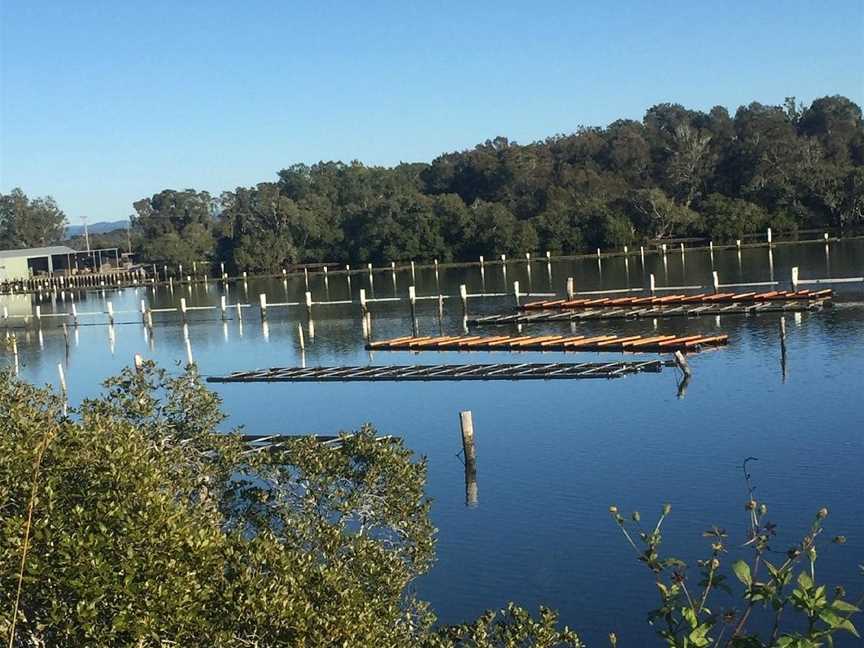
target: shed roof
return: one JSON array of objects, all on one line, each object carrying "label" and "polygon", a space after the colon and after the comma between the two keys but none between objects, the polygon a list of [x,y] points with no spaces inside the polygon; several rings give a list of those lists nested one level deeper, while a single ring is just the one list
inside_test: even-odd
[{"label": "shed roof", "polygon": [[66,246],[49,246],[47,247],[29,248],[9,250],[0,250],[0,259],[5,258],[22,258],[45,257],[55,255],[59,255],[76,254],[76,251]]}]

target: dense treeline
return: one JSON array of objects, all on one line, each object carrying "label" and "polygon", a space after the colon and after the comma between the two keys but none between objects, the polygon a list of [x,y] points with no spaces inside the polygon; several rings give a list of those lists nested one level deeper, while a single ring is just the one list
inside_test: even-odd
[{"label": "dense treeline", "polygon": [[401,164],[391,169],[336,162],[292,166],[279,172],[277,181],[225,193],[217,199],[201,191],[164,191],[136,204],[135,232],[144,240],[139,248],[146,258],[177,261],[210,258],[226,261],[237,269],[270,272],[295,261],[383,261],[407,259],[476,259],[478,255],[540,250],[572,252],[670,236],[708,236],[722,242],[771,226],[778,231],[827,226],[844,227],[864,221],[864,131],[861,108],[844,97],[819,98],[806,108],[789,99],[782,107],[755,103],[739,108],[733,118],[724,107],[715,107],[708,114],[671,103],[649,108],[642,121],[618,120],[606,128],[587,128],[523,146],[500,137],[469,150],[442,155],[428,164]]},{"label": "dense treeline", "polygon": [[718,106],[705,113],[674,104],[658,104],[647,111],[642,121],[619,120],[604,128],[581,128],[576,132],[521,146],[500,136],[470,150],[444,154],[429,163],[405,163],[389,168],[338,162],[293,165],[278,172],[278,180],[213,196],[206,192],[166,190],[134,203],[133,246],[142,261],[190,264],[194,260],[222,261],[235,270],[273,271],[292,263],[317,261],[354,262],[426,259],[456,260],[533,250],[568,252],[614,247],[657,238],[703,236],[726,242],[770,226],[779,232],[814,227],[847,227],[864,223],[864,126],[861,108],[845,97],[819,98],[806,108],[789,98],[782,107],[751,103],[732,114]]}]

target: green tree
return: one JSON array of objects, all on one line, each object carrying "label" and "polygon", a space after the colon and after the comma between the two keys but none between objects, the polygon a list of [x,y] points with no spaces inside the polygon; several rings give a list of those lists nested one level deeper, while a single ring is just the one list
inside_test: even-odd
[{"label": "green tree", "polygon": [[46,246],[61,241],[64,237],[67,217],[50,196],[31,199],[19,188],[15,188],[8,194],[0,194],[0,249],[20,248]]},{"label": "green tree", "polygon": [[[424,489],[426,469],[399,441],[380,441],[368,426],[334,446],[308,438],[287,440],[265,452],[250,452],[238,434],[216,432],[223,419],[216,395],[204,389],[193,366],[175,378],[147,363],[139,370],[128,370],[106,383],[108,392],[67,415],[60,397],[0,373],[0,512],[0,637],[15,647],[106,646],[381,646],[428,647],[525,645],[536,636],[535,646],[580,646],[574,634],[555,629],[555,616],[545,612],[536,621],[517,607],[460,629],[433,630],[434,615],[410,593],[410,583],[430,567],[435,539]],[[522,644],[489,640],[497,635]]]},{"label": "green tree", "polygon": [[698,226],[699,217],[697,213],[685,206],[678,204],[661,190],[656,188],[633,191],[628,197],[627,204],[630,215],[636,229],[648,238],[664,238],[675,235],[684,235],[689,233],[693,228]]},{"label": "green tree", "polygon": [[191,269],[193,261],[213,260],[215,255],[215,242],[214,231],[216,211],[216,203],[207,192],[198,192],[192,189],[182,191],[166,190],[133,203],[136,214],[131,218],[132,232],[135,238],[135,247],[140,261],[165,263],[173,265],[181,264]]},{"label": "green tree", "polygon": [[708,196],[706,200],[702,203],[701,210],[704,215],[705,227],[707,232],[714,240],[727,242],[739,239],[745,234],[762,230],[767,226],[768,216],[759,206],[741,199],[733,199],[716,193]]}]

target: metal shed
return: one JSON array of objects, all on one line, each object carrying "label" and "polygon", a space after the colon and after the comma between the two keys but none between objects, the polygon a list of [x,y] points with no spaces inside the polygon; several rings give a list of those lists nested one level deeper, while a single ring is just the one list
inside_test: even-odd
[{"label": "metal shed", "polygon": [[71,248],[64,246],[51,246],[46,247],[6,250],[0,250],[0,282],[7,281],[23,280],[41,272],[50,273],[71,269],[77,252]]}]

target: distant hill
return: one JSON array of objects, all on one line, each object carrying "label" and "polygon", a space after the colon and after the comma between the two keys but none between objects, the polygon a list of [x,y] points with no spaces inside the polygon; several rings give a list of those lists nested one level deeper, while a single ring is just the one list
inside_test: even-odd
[{"label": "distant hill", "polygon": [[[106,221],[89,224],[88,229],[89,234],[101,234],[121,229],[126,230],[129,226],[129,221],[124,219],[116,221]],[[82,236],[84,232],[84,225],[69,225],[66,230],[66,237],[71,238],[77,236]]]}]

